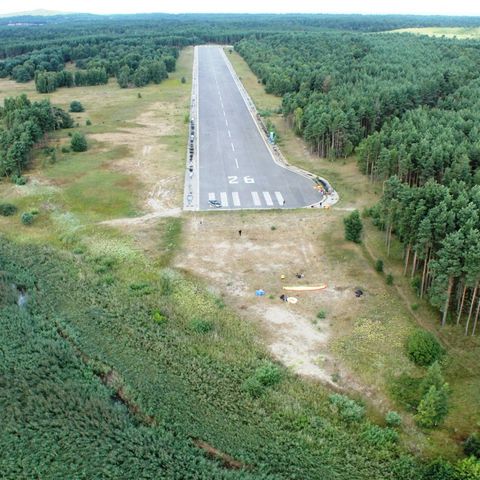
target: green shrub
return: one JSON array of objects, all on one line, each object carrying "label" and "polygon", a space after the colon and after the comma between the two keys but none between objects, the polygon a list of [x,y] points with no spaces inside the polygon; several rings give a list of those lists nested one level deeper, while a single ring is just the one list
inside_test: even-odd
[{"label": "green shrub", "polygon": [[375,263],[375,270],[380,273],[383,272],[384,265],[383,260],[379,259],[377,259]]},{"label": "green shrub", "polygon": [[270,362],[268,362],[257,368],[252,376],[249,377],[242,385],[242,389],[250,394],[252,397],[257,398],[265,392],[266,388],[274,385],[280,382],[282,377],[282,372],[276,365]]},{"label": "green shrub", "polygon": [[419,304],[415,303],[411,305],[411,308],[413,311],[417,311],[419,307]]},{"label": "green shrub", "polygon": [[190,325],[191,328],[194,332],[202,334],[207,333],[213,330],[213,324],[211,321],[198,318],[194,318],[196,319],[191,320]]},{"label": "green shrub", "polygon": [[377,425],[373,424],[368,424],[365,428],[362,433],[362,437],[368,442],[373,445],[379,448],[389,446],[393,443],[396,443],[398,440],[398,433],[391,428],[383,428]]},{"label": "green shrub", "polygon": [[86,141],[85,135],[79,132],[75,132],[72,136],[71,143],[71,149],[75,152],[83,152],[87,150],[88,148],[87,139]]},{"label": "green shrub", "polygon": [[75,100],[70,103],[70,112],[76,113],[83,112],[84,110],[84,108],[80,101]]},{"label": "green shrub", "polygon": [[455,476],[454,467],[447,461],[440,458],[431,462],[427,465],[423,474],[421,478],[423,480],[455,480]]},{"label": "green shrub", "polygon": [[27,179],[26,177],[19,175],[14,175],[11,177],[12,183],[13,183],[18,186],[22,186],[26,184],[28,180]]},{"label": "green shrub", "polygon": [[17,210],[17,208],[15,205],[8,203],[4,203],[0,204],[0,215],[3,216],[11,216],[15,214]]},{"label": "green shrub", "polygon": [[390,427],[396,427],[400,426],[402,422],[402,418],[401,417],[397,412],[393,411],[388,411],[385,417],[385,420],[386,424]]},{"label": "green shrub", "polygon": [[402,373],[400,376],[392,380],[390,386],[390,391],[393,397],[402,407],[411,412],[415,411],[422,397],[421,388],[422,379],[418,378],[412,377],[406,373]]},{"label": "green shrub", "polygon": [[416,329],[408,338],[406,347],[409,358],[416,364],[422,366],[426,366],[430,365],[437,360],[444,354],[444,350],[434,335],[426,330]]},{"label": "green shrub", "polygon": [[454,480],[480,480],[480,462],[474,456],[466,458],[459,461],[455,467],[455,473]]},{"label": "green shrub", "polygon": [[61,148],[61,152],[64,153],[69,153],[71,151],[69,147],[64,146]]},{"label": "green shrub", "polygon": [[260,397],[264,392],[265,391],[265,387],[253,376],[245,380],[242,385],[242,389],[253,397],[256,398]]},{"label": "green shrub", "polygon": [[86,126],[91,126],[92,124],[92,123],[90,119],[87,119],[86,122]]},{"label": "green shrub", "polygon": [[21,216],[21,220],[22,224],[27,225],[31,225],[34,221],[35,216],[30,212],[23,212]]},{"label": "green shrub", "polygon": [[271,226],[271,231],[274,231],[278,228],[274,225]]},{"label": "green shrub", "polygon": [[362,420],[365,415],[365,411],[364,407],[360,405],[356,402],[348,397],[344,395],[338,394],[333,394],[329,396],[329,401],[332,409],[340,418],[348,423],[358,422]]},{"label": "green shrub", "polygon": [[185,76],[182,76],[181,79],[181,83],[184,84],[186,83],[186,79]]},{"label": "green shrub", "polygon": [[254,376],[258,381],[262,385],[266,387],[268,386],[272,386],[280,382],[282,377],[282,373],[280,369],[274,364],[269,362],[256,369]]},{"label": "green shrub", "polygon": [[166,323],[167,321],[167,317],[159,311],[157,310],[153,312],[152,317],[152,318],[156,324],[162,325]]},{"label": "green shrub", "polygon": [[479,459],[480,459],[480,436],[476,433],[472,433],[466,440],[463,445],[463,449],[465,454],[468,456],[472,456],[472,455]]},{"label": "green shrub", "polygon": [[317,314],[317,318],[320,319],[325,319],[327,315],[326,311],[322,309],[323,310],[320,310]]},{"label": "green shrub", "polygon": [[393,285],[394,281],[394,278],[392,274],[387,274],[386,279],[386,284],[389,285]]},{"label": "green shrub", "polygon": [[423,397],[418,406],[417,413],[415,416],[415,420],[418,425],[425,428],[433,428],[437,426],[441,423],[448,413],[448,395],[449,391],[447,383],[445,384],[439,389],[434,385],[432,385],[427,393]]}]

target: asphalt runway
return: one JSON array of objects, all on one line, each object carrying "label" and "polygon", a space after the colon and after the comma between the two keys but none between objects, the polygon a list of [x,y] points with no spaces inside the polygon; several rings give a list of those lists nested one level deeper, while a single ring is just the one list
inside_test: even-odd
[{"label": "asphalt runway", "polygon": [[316,190],[314,182],[310,179],[287,169],[276,163],[240,91],[228,66],[221,48],[214,46],[199,46],[198,51],[198,124],[197,128],[198,142],[198,205],[200,210],[210,210],[209,200],[218,200],[222,205],[221,209],[252,209],[295,208],[309,206],[322,200],[322,194]]}]

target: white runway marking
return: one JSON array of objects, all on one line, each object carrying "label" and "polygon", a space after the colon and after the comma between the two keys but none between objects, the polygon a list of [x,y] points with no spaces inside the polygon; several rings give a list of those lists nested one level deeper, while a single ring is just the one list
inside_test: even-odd
[{"label": "white runway marking", "polygon": [[238,192],[232,192],[232,196],[233,204],[234,206],[239,207],[241,204]]},{"label": "white runway marking", "polygon": [[229,129],[228,131],[228,135],[231,139],[231,133]]},{"label": "white runway marking", "polygon": [[275,192],[275,194],[277,201],[279,205],[284,205],[284,199],[281,193],[279,192]]},{"label": "white runway marking", "polygon": [[273,202],[269,192],[263,192],[263,195],[265,199],[266,204],[269,206],[273,206]]},{"label": "white runway marking", "polygon": [[229,120],[225,119],[226,126],[228,127],[228,121]]},{"label": "white runway marking", "polygon": [[211,193],[208,193],[209,200],[215,200],[215,193],[209,192]]},{"label": "white runway marking", "polygon": [[251,192],[252,198],[255,206],[260,206],[261,204],[260,198],[257,192],[255,191],[253,192]]},{"label": "white runway marking", "polygon": [[220,197],[222,206],[228,207],[229,205],[227,196],[226,192],[220,192]]},{"label": "white runway marking", "polygon": [[235,160],[236,168],[240,168],[239,167],[238,159],[236,157]]},{"label": "white runway marking", "polygon": [[235,147],[234,147],[233,143],[231,143],[232,151],[235,151]]}]

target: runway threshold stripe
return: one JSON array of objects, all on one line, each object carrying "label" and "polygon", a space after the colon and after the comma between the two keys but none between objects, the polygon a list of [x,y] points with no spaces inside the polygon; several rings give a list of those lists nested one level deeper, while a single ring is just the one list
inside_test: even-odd
[{"label": "runway threshold stripe", "polygon": [[279,205],[283,205],[284,203],[284,199],[281,193],[279,192],[275,192],[275,194],[277,201]]},{"label": "runway threshold stripe", "polygon": [[254,205],[256,206],[260,206],[261,204],[260,198],[257,192],[255,191],[251,193]]},{"label": "runway threshold stripe", "polygon": [[211,192],[207,194],[209,195],[208,196],[209,200],[215,200],[215,193]]},{"label": "runway threshold stripe", "polygon": [[273,202],[269,192],[263,192],[263,195],[265,199],[266,204],[269,206],[273,206]]},{"label": "runway threshold stripe", "polygon": [[228,207],[229,205],[227,196],[226,192],[220,192],[220,197],[222,206]]},{"label": "runway threshold stripe", "polygon": [[232,192],[232,196],[233,204],[234,206],[239,207],[241,204],[238,192]]}]

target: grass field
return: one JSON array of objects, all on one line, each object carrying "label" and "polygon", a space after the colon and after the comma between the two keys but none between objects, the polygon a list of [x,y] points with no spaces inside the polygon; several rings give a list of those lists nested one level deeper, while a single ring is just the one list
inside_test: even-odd
[{"label": "grass field", "polygon": [[[31,166],[26,175],[30,181],[26,186],[18,187],[3,181],[0,185],[0,197],[13,202],[22,210],[37,208],[40,214],[37,222],[32,227],[15,229],[22,238],[28,230],[29,238],[45,238],[52,242],[62,236],[63,222],[68,217],[69,227],[76,226],[78,232],[97,222],[119,218],[139,216],[153,211],[158,213],[181,204],[185,141],[188,128],[184,120],[189,108],[193,47],[182,51],[174,73],[160,85],[150,85],[141,89],[120,89],[113,78],[107,85],[59,90],[50,95],[40,95],[35,92],[33,83],[20,84],[7,80],[0,81],[0,99],[25,93],[32,99],[50,98],[51,103],[68,110],[71,100],[80,100],[86,112],[72,114],[78,126],[74,129],[85,133],[90,146],[85,153],[62,153],[61,148],[69,145],[71,130],[55,132],[48,143],[56,148],[54,163],[41,149],[34,153]],[[18,224],[18,217],[0,219],[0,229],[7,229]],[[180,80],[183,76],[188,80],[184,85]],[[93,123],[90,127],[86,125],[87,118]]]},{"label": "grass field", "polygon": [[404,32],[424,35],[433,36],[444,36],[448,38],[469,39],[476,39],[480,38],[480,28],[478,27],[471,28],[451,27],[422,27],[420,28],[409,28],[394,30],[392,32],[402,33]]}]

